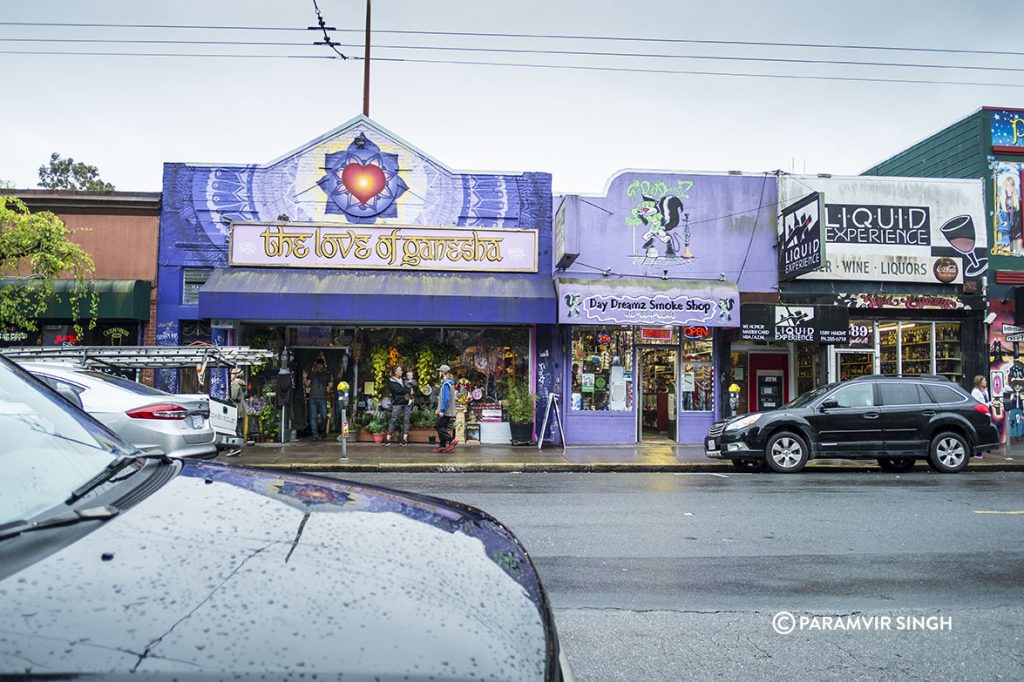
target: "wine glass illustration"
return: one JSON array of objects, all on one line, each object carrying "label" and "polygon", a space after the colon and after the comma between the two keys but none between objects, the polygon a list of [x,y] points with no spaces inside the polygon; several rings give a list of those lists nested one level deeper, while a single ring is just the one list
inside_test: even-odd
[{"label": "wine glass illustration", "polygon": [[976,238],[976,229],[972,217],[966,214],[953,217],[947,221],[941,226],[940,231],[953,248],[967,258],[969,262],[964,273],[967,277],[975,277],[986,271],[988,264],[987,259],[982,264],[974,253]]}]

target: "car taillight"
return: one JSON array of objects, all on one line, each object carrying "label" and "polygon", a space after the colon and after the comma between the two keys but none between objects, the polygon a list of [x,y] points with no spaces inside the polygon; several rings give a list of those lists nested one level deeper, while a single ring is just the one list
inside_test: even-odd
[{"label": "car taillight", "polygon": [[139,419],[174,420],[183,420],[190,414],[186,408],[172,404],[158,404],[132,410],[126,413],[129,417]]},{"label": "car taillight", "polygon": [[987,405],[980,403],[973,406],[975,410],[987,415],[991,414],[989,408]]}]

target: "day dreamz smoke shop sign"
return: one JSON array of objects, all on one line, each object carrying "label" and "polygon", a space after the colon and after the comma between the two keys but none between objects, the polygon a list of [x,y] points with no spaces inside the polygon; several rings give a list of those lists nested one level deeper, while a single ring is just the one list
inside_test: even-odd
[{"label": "day dreamz smoke shop sign", "polygon": [[232,223],[228,263],[233,266],[355,269],[399,269],[455,271],[538,272],[538,233],[532,229],[459,228],[383,225],[331,225],[300,223]]}]

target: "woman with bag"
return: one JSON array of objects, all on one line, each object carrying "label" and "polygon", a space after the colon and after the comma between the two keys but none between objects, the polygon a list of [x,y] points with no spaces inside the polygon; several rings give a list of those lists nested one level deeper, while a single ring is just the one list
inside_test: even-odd
[{"label": "woman with bag", "polygon": [[403,377],[403,369],[400,365],[396,365],[393,370],[393,375],[389,377],[387,386],[391,401],[391,415],[385,440],[382,445],[388,447],[391,443],[391,435],[400,419],[404,419],[403,429],[401,433],[401,446],[406,446],[408,442],[408,434],[410,429],[411,407],[408,390]]}]

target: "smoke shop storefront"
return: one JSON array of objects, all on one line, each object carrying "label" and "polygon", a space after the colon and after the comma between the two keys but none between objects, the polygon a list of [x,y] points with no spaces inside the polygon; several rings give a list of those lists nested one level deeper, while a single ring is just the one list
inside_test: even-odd
[{"label": "smoke shop storefront", "polygon": [[720,398],[716,386],[716,343],[721,327],[737,325],[738,293],[734,284],[708,281],[674,282],[558,278],[559,321],[563,326],[563,345],[568,351],[564,381],[569,396],[564,427],[567,443],[699,442],[715,419]]}]

